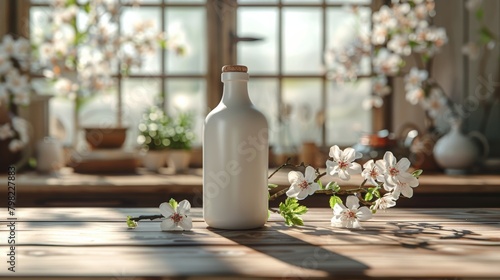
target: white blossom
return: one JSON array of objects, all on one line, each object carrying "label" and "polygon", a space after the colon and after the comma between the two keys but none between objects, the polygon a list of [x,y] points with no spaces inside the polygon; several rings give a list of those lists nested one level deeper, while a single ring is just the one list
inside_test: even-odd
[{"label": "white blossom", "polygon": [[374,58],[373,63],[375,71],[382,74],[390,76],[398,73],[402,63],[402,59],[399,55],[389,52],[386,48],[379,50],[377,56]]},{"label": "white blossom", "polygon": [[391,89],[390,88],[387,84],[387,77],[382,75],[380,75],[375,78],[372,79],[372,86],[373,92],[379,96],[385,96],[389,94]]},{"label": "white blossom", "polygon": [[432,89],[430,92],[429,96],[423,100],[422,100],[421,104],[423,108],[427,111],[432,118],[434,118],[438,116],[441,111],[445,106],[447,101],[440,89]]},{"label": "white blossom", "polygon": [[373,210],[384,210],[395,206],[396,205],[396,201],[394,200],[398,199],[394,197],[392,193],[387,193],[382,197],[377,199],[372,207]]},{"label": "white blossom", "polygon": [[329,156],[333,159],[331,160],[327,160],[326,163],[327,169],[327,173],[333,176],[337,176],[343,180],[349,180],[352,174],[361,174],[361,166],[354,161],[362,156],[361,154],[356,152],[353,148],[347,148],[343,151],[336,145],[330,148]]},{"label": "white blossom", "polygon": [[415,88],[421,87],[424,81],[426,81],[428,77],[428,73],[425,69],[421,70],[420,71],[417,67],[413,67],[410,71],[405,77],[405,89],[408,91]]},{"label": "white blossom", "polygon": [[479,45],[475,42],[470,42],[468,43],[462,47],[462,53],[467,56],[472,60],[477,60],[480,54],[480,49]]},{"label": "white blossom", "polygon": [[291,185],[289,189],[286,193],[288,197],[293,197],[299,200],[301,200],[305,198],[309,195],[316,193],[314,192],[320,189],[320,188],[318,183],[314,182],[316,176],[314,168],[310,166],[307,166],[305,172],[305,177],[301,172],[293,171],[288,172],[288,179]]},{"label": "white blossom", "polygon": [[423,89],[419,87],[416,87],[412,89],[408,91],[407,91],[405,96],[407,101],[413,105],[415,105],[425,100],[425,93]]},{"label": "white blossom", "polygon": [[417,187],[419,184],[418,180],[415,177],[415,180],[407,181],[409,182],[396,181],[396,184],[392,185],[390,184],[388,185],[384,185],[385,189],[392,192],[392,196],[396,199],[402,194],[404,196],[410,199],[413,195],[413,188]]},{"label": "white blossom", "polygon": [[17,139],[13,139],[9,144],[9,150],[14,153],[17,152],[21,151],[25,145],[23,142]]},{"label": "white blossom", "polygon": [[467,0],[465,5],[468,11],[474,11],[482,4],[482,0]]},{"label": "white blossom", "polygon": [[10,124],[11,123],[7,123],[3,125],[0,125],[0,140],[5,140],[11,138],[15,136],[14,132],[11,127]]},{"label": "white blossom", "polygon": [[362,103],[362,107],[366,110],[369,110],[373,108],[378,108],[382,107],[383,103],[383,99],[380,96],[376,95],[370,95],[364,99]]},{"label": "white blossom", "polygon": [[394,15],[394,11],[390,8],[389,7],[384,5],[377,11],[373,13],[372,17],[375,24],[383,26],[389,29],[396,28],[397,26],[397,21]]},{"label": "white blossom", "polygon": [[160,212],[165,218],[161,223],[161,231],[186,230],[190,230],[192,227],[192,218],[188,216],[190,212],[191,204],[186,200],[182,200],[184,201],[179,202],[176,208],[177,209],[173,209],[171,205],[166,202],[162,203],[159,207]]},{"label": "white blossom", "polygon": [[378,169],[384,174],[384,188],[388,191],[390,191],[392,187],[396,186],[399,182],[407,182],[412,184],[416,181],[419,182],[413,175],[407,172],[410,166],[410,161],[406,158],[401,158],[398,162],[392,153],[388,151],[384,155],[383,159],[377,160],[376,164]]},{"label": "white blossom", "polygon": [[364,221],[368,220],[372,218],[372,214],[370,210],[365,206],[359,208],[359,199],[355,196],[348,196],[346,200],[346,207],[341,203],[336,203],[333,210],[333,217],[331,221],[332,226],[342,227],[349,228],[361,228],[359,221]]},{"label": "white blossom", "polygon": [[5,52],[3,50],[0,45],[0,75],[3,75],[9,72],[10,72],[13,67],[12,63],[10,59],[10,56]]},{"label": "white blossom", "polygon": [[387,45],[387,48],[397,54],[407,56],[411,54],[411,48],[410,43],[407,36],[397,34],[390,39]]},{"label": "white blossom", "polygon": [[375,186],[379,185],[377,181],[382,179],[383,181],[383,175],[375,163],[373,159],[371,159],[364,164],[363,167],[364,168],[361,174],[364,179],[368,182]]},{"label": "white blossom", "polygon": [[9,56],[14,56],[14,55],[16,51],[15,41],[12,37],[12,36],[8,34],[4,36],[2,42],[2,46],[3,52],[7,54]]}]

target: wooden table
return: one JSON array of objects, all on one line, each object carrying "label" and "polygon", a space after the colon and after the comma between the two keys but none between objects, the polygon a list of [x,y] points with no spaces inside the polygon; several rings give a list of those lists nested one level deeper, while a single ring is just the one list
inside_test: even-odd
[{"label": "wooden table", "polygon": [[[160,232],[159,221],[143,221],[138,228],[131,230],[126,228],[125,219],[126,215],[157,214],[157,209],[151,208],[22,208],[15,211],[15,231],[9,230],[9,217],[7,211],[0,215],[1,224],[0,231],[0,277],[24,276],[40,278],[61,276],[78,278],[99,277],[110,279],[142,279],[146,277],[211,277],[217,279],[222,276],[237,278],[245,277],[264,278],[312,278],[319,277],[343,279],[378,278],[382,279],[393,278],[483,278],[500,279],[500,209],[391,209],[386,212],[377,213],[372,220],[363,223],[365,229],[353,230],[330,227],[331,209],[312,209],[303,217],[307,226],[290,228],[284,225],[280,216],[273,214],[265,227],[261,229],[245,231],[229,231],[206,228],[199,208],[193,209],[194,229],[188,232]],[[13,231],[15,236],[15,273],[8,271],[9,248],[6,242]]]}]

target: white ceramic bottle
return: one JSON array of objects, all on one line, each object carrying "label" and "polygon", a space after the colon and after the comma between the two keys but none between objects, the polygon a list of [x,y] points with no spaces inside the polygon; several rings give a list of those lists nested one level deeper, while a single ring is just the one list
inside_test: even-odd
[{"label": "white ceramic bottle", "polygon": [[265,116],[255,108],[249,98],[247,86],[249,78],[247,67],[238,65],[227,65],[222,68],[221,80],[224,84],[223,96],[221,101],[217,107],[209,113],[205,120],[203,140],[203,213],[205,221],[210,227],[225,229],[248,229],[262,227],[267,220],[268,212],[268,193],[267,189],[268,157],[268,125]]}]

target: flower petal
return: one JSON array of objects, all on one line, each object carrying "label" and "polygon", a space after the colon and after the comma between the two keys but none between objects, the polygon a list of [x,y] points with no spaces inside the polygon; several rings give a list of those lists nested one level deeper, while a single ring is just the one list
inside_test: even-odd
[{"label": "flower petal", "polygon": [[355,209],[359,208],[359,200],[356,196],[352,195],[351,195],[347,197],[346,201],[346,205],[348,209]]},{"label": "flower petal", "polygon": [[340,215],[343,211],[347,209],[342,203],[336,203],[334,206],[333,211],[334,215]]},{"label": "flower petal", "polygon": [[161,214],[165,217],[169,217],[175,213],[175,211],[172,207],[168,202],[164,202],[160,204],[159,209]]},{"label": "flower petal", "polygon": [[396,164],[396,160],[392,152],[388,151],[384,154],[384,156],[383,158],[386,163],[386,167],[389,166],[394,166]]},{"label": "flower petal", "polygon": [[305,180],[310,183],[311,182],[316,178],[316,176],[315,169],[313,167],[309,166],[307,166],[305,170]]},{"label": "flower petal", "polygon": [[363,164],[363,168],[371,171],[374,167],[375,164],[373,159],[370,160]]},{"label": "flower petal", "polygon": [[307,190],[308,195],[311,195],[315,193],[315,191],[319,190],[320,188],[318,183],[314,183],[310,184],[310,185]]},{"label": "flower petal", "polygon": [[356,158],[356,151],[352,148],[349,147],[344,150],[344,160],[351,162],[355,160]]},{"label": "flower petal", "polygon": [[296,196],[297,200],[301,200],[305,199],[308,195],[307,189],[300,189],[300,190]]},{"label": "flower petal", "polygon": [[362,172],[361,165],[357,163],[353,162],[353,164],[352,162],[348,169],[350,174],[360,174]]},{"label": "flower petal", "polygon": [[329,152],[329,156],[333,158],[335,161],[339,161],[342,155],[342,153],[340,149],[337,145],[335,145],[331,147]]},{"label": "flower petal", "polygon": [[291,184],[295,182],[304,178],[303,174],[300,172],[294,171],[290,171],[288,174],[288,179]]},{"label": "flower petal", "polygon": [[401,189],[401,192],[405,197],[410,198],[413,196],[413,189],[409,186],[403,186],[399,189]]},{"label": "flower petal", "polygon": [[409,169],[411,163],[410,162],[407,158],[401,158],[397,164],[396,165],[397,169],[401,172],[408,170],[408,167]]},{"label": "flower petal", "polygon": [[362,206],[364,207],[359,208],[357,213],[356,214],[357,219],[360,221],[364,221],[368,220],[372,218],[372,213],[366,206]]},{"label": "flower petal", "polygon": [[192,228],[192,218],[188,216],[184,216],[179,222],[179,226],[184,230],[191,230]]},{"label": "flower petal", "polygon": [[345,170],[340,169],[338,172],[339,176],[339,178],[345,181],[351,180],[350,179],[350,174]]},{"label": "flower petal", "polygon": [[289,197],[297,197],[297,196],[299,193],[301,189],[296,185],[292,185],[285,194]]},{"label": "flower petal", "polygon": [[166,219],[162,221],[160,226],[162,231],[169,231],[174,230],[176,226],[173,220],[169,218],[166,218]]},{"label": "flower petal", "polygon": [[337,173],[335,167],[339,166],[338,165],[336,162],[329,160],[327,160],[326,163],[327,170],[326,170],[329,175],[333,176]]},{"label": "flower petal", "polygon": [[184,215],[189,214],[191,206],[188,200],[182,200],[178,205],[177,209],[177,213],[181,214],[179,215]]}]

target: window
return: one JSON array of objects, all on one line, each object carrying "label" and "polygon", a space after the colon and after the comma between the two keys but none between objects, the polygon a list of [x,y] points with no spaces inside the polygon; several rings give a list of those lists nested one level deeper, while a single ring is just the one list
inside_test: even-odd
[{"label": "window", "polygon": [[[131,71],[127,77],[122,77],[115,68],[114,81],[116,85],[112,90],[96,96],[82,105],[78,117],[81,126],[113,125],[117,123],[118,116],[121,112],[124,125],[129,127],[126,146],[130,147],[136,145],[137,127],[143,111],[148,107],[158,102],[159,98],[163,99],[164,106],[170,114],[174,114],[179,110],[188,110],[194,112],[196,117],[196,130],[201,132],[202,122],[206,112],[206,89],[207,41],[205,29],[206,21],[206,6],[205,1],[201,0],[164,1],[160,0],[143,0],[140,7],[134,7],[131,0],[122,0],[120,14],[120,32],[126,33],[131,31],[134,22],[150,20],[154,28],[173,36],[183,36],[188,43],[185,56],[178,56],[167,50],[161,50],[146,59],[142,67]],[[74,128],[74,115],[75,105],[70,100],[56,96],[51,102],[51,112],[54,122],[51,126],[53,134],[58,132],[68,145],[73,142]],[[32,36],[42,28],[48,25],[49,5],[49,0],[31,0],[32,5],[30,11],[30,31]],[[38,88],[42,88],[44,93],[53,93],[54,89],[52,85],[46,83],[40,73],[34,73],[34,80]],[[197,137],[197,143],[201,144],[201,137]]]},{"label": "window", "polygon": [[[130,127],[135,128],[143,110],[154,102],[158,96],[162,96],[168,113],[173,113],[177,110],[193,110],[196,114],[197,143],[201,145],[201,132],[204,117],[220,98],[221,88],[219,80],[221,64],[237,63],[247,65],[250,70],[251,79],[249,86],[252,101],[263,111],[269,120],[271,131],[271,146],[296,149],[305,141],[313,141],[319,145],[350,145],[358,140],[360,132],[371,131],[371,112],[360,109],[362,100],[372,91],[370,81],[361,81],[353,85],[335,85],[326,78],[323,56],[325,49],[347,42],[350,38],[352,29],[359,25],[366,29],[370,28],[371,0],[157,0],[142,0],[140,7],[133,7],[132,0],[120,0],[124,7],[121,12],[121,30],[125,33],[135,19],[151,19],[156,27],[167,33],[180,26],[184,33],[189,46],[188,55],[180,57],[165,51],[159,52],[144,64],[148,66],[133,72],[126,78],[116,75],[115,80],[117,85],[113,91],[101,95],[87,103],[78,116],[82,125],[95,125],[105,119],[115,124],[119,111],[109,111],[121,103],[124,123]],[[51,104],[51,112],[55,117],[54,131],[66,132],[63,136],[67,143],[71,143],[74,130],[72,123],[74,105],[66,99],[54,98]],[[31,0],[32,6],[30,10],[31,35],[47,22],[48,0]],[[358,4],[362,20],[357,22],[354,16],[345,10],[345,4]],[[47,93],[51,90],[39,73],[35,73],[35,80]],[[130,128],[126,145],[133,146],[136,140],[136,130]],[[231,42],[231,47],[227,47],[226,42]]]},{"label": "window", "polygon": [[[348,145],[356,142],[360,133],[371,130],[371,112],[360,110],[362,101],[371,91],[371,81],[364,80],[354,85],[337,86],[326,78],[323,56],[326,49],[347,43],[352,37],[356,28],[369,29],[371,14],[371,0],[308,0],[239,0],[237,10],[237,31],[239,36],[250,36],[262,39],[255,42],[242,42],[238,44],[237,51],[238,63],[248,65],[251,70],[251,77],[250,87],[252,100],[267,116],[271,126],[271,141],[273,145],[299,147],[303,142],[312,141],[319,145],[329,145],[333,144]],[[347,12],[346,4],[359,4],[360,21],[351,13]],[[286,149],[291,147],[280,147]]]}]

